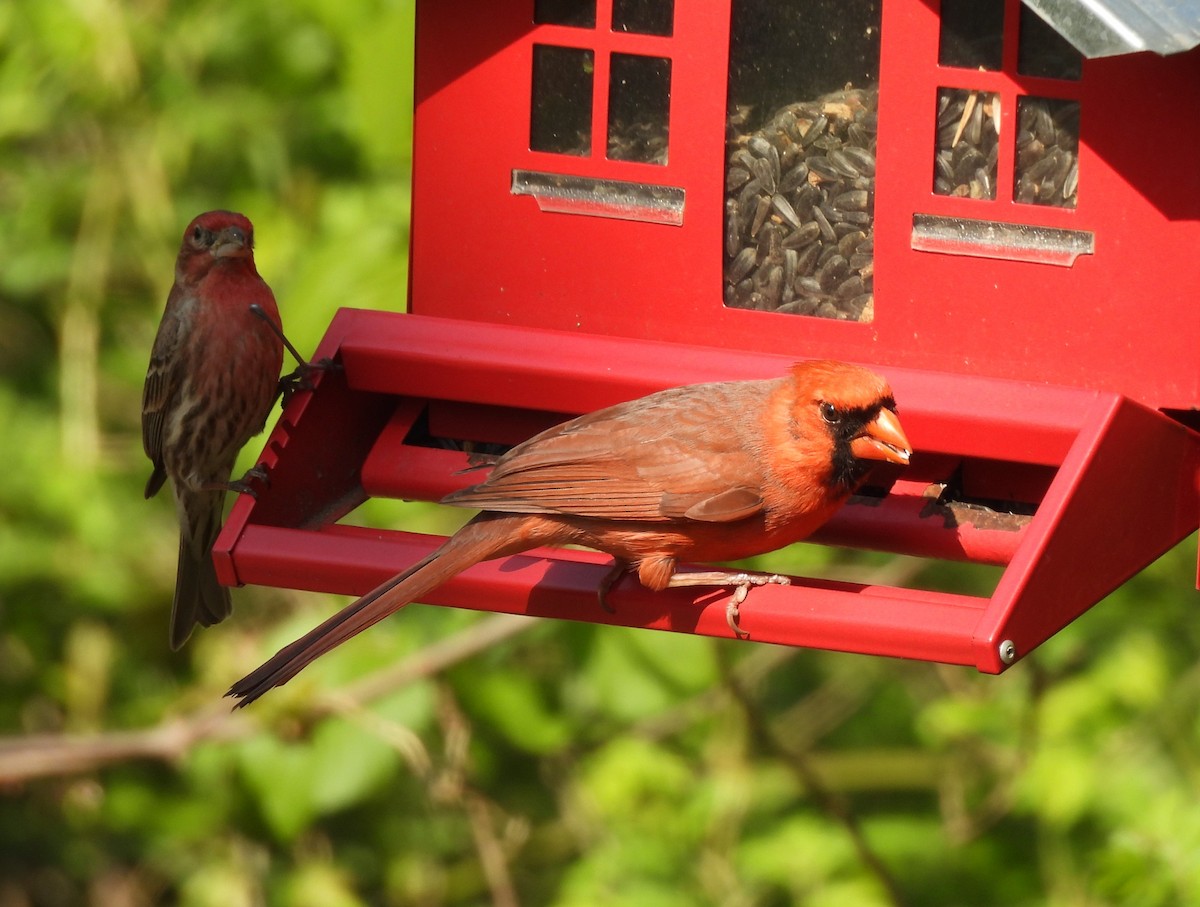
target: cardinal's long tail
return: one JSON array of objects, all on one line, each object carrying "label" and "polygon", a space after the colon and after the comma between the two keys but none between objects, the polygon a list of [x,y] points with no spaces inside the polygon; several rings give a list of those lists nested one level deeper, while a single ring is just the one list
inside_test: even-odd
[{"label": "cardinal's long tail", "polygon": [[315,659],[479,562],[544,544],[549,540],[542,533],[528,533],[530,518],[512,515],[480,514],[430,555],[360,598],[302,637],[282,649],[265,663],[233,685],[226,695],[239,699],[235,707],[244,707],[272,688],[283,685]]}]

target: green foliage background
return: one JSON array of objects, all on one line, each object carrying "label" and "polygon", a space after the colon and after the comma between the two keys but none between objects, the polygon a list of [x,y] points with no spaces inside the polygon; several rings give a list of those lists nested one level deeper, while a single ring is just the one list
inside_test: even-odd
[{"label": "green foliage background", "polygon": [[[406,284],[412,25],[411,0],[300,0],[279,4],[15,0],[0,10],[0,648],[0,907],[43,905],[561,905],[1075,905],[1200,903],[1200,631],[1194,618],[1194,543],[1178,548],[1007,675],[573,624],[550,624],[414,606],[337,652],[249,712],[230,717],[220,696],[229,683],[339,604],[329,597],[258,589],[238,590],[236,617],[171,655],[165,641],[177,536],[168,502],[141,500],[147,468],[139,441],[139,390],[182,227],[198,211],[221,206],[245,211],[257,225],[260,270],[276,290],[292,340],[311,350],[338,305],[402,309]],[[937,587],[989,591],[992,573],[800,547],[771,562],[792,572],[866,576],[892,571]],[[462,515],[377,504],[362,517],[447,532]]]}]

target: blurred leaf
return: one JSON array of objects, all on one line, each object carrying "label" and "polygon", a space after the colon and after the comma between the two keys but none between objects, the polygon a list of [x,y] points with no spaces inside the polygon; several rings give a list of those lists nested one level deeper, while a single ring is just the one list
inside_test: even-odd
[{"label": "blurred leaf", "polygon": [[611,716],[625,720],[634,720],[658,713],[668,708],[684,696],[694,694],[710,686],[717,678],[711,642],[703,638],[673,633],[647,633],[643,631],[614,630],[598,636],[586,669],[596,706]]},{"label": "blurred leaf", "polygon": [[533,678],[515,672],[492,675],[478,683],[466,687],[463,694],[473,709],[485,715],[492,725],[513,744],[528,752],[542,754],[551,753],[568,745],[572,738],[572,727],[552,710],[543,689]]},{"label": "blurred leaf", "polygon": [[841,870],[854,864],[853,847],[843,834],[833,833],[825,822],[813,816],[795,815],[769,827],[769,833],[758,836],[748,836],[738,848],[737,863],[748,879],[784,888],[798,898],[823,885],[823,881],[835,876]]},{"label": "blurred leaf", "polygon": [[385,780],[399,763],[399,756],[392,746],[358,726],[344,720],[328,720],[321,723],[315,731],[308,751],[311,757],[313,778],[311,795],[315,808],[321,813],[336,811],[363,799]]},{"label": "blurred leaf", "polygon": [[318,862],[306,862],[300,866],[286,885],[286,891],[281,903],[291,907],[361,907],[367,903],[355,894],[347,875],[326,863]]},{"label": "blurred leaf", "polygon": [[256,735],[239,746],[241,773],[254,796],[259,810],[275,836],[283,840],[293,840],[318,814],[319,810],[313,794],[317,761],[311,748],[305,743],[288,743],[268,735]]},{"label": "blurred leaf", "polygon": [[365,798],[393,772],[400,758],[391,746],[356,725],[337,718],[320,722],[309,740],[290,744],[268,735],[257,735],[240,745],[240,766],[247,783],[254,792],[263,815],[276,835],[283,840],[292,839],[316,817],[345,808]]}]

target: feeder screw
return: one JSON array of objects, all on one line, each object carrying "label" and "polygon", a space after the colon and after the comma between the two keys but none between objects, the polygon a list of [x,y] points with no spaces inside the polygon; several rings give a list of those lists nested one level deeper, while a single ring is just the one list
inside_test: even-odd
[{"label": "feeder screw", "polygon": [[1015,644],[1012,640],[1006,639],[999,644],[998,651],[999,657],[1002,662],[1007,665],[1014,663],[1017,658],[1017,652]]}]

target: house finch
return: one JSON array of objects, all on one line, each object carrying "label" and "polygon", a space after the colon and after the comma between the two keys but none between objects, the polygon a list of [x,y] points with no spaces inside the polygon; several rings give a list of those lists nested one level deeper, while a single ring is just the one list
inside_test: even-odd
[{"label": "house finch", "polygon": [[676,573],[678,561],[728,561],[763,553],[805,538],[830,517],[860,483],[875,460],[907,465],[911,449],[897,418],[888,383],[866,369],[829,360],[798,363],[785,378],[705,384],[670,389],[573,419],[523,442],[498,460],[485,482],[448,495],[443,503],[483,510],[432,554],[343,609],[234,685],[229,692],[245,706],[271,688],[285,683],[314,659],[476,563],[546,545],[576,544],[610,553],[616,560],[600,594],[627,569],[651,590],[688,585],[730,585],[737,589],[728,615],[736,633],[736,605],[750,586],[787,578],[718,571]]},{"label": "house finch", "polygon": [[179,556],[170,630],[170,647],[179,649],[196,623],[210,627],[231,613],[230,592],[218,583],[210,552],[220,529],[226,491],[249,491],[245,480],[230,482],[230,474],[241,446],[263,428],[277,393],[283,353],[280,319],[273,293],[257,272],[253,257],[253,226],[244,215],[226,211],[210,211],[195,218],[184,233],[175,268],[175,278],[155,340],[143,392],[142,419],[144,449],[154,467],[145,489],[146,499],[157,493],[167,477],[171,478],[180,530]]}]

